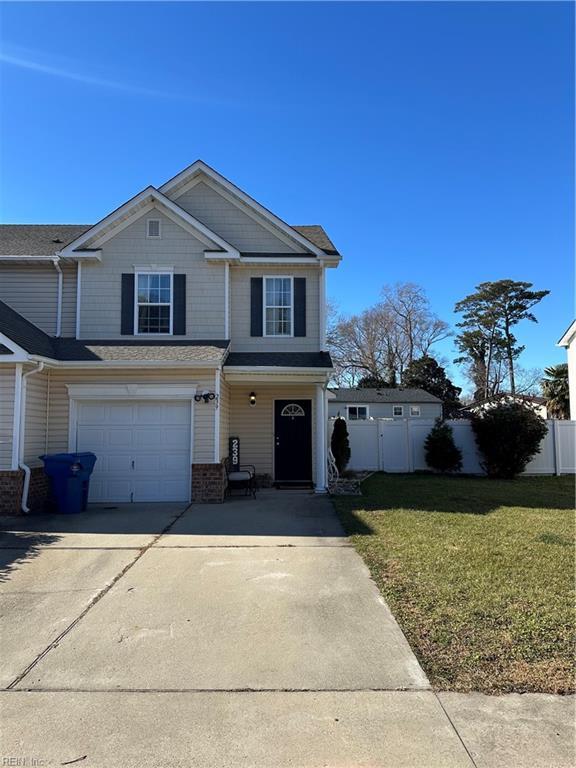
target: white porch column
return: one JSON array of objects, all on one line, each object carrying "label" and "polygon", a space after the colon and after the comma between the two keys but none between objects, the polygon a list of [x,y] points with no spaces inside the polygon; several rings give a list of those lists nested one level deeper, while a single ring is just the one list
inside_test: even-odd
[{"label": "white porch column", "polygon": [[316,478],[315,493],[326,493],[326,464],[327,460],[326,449],[326,402],[324,386],[321,384],[316,384]]}]

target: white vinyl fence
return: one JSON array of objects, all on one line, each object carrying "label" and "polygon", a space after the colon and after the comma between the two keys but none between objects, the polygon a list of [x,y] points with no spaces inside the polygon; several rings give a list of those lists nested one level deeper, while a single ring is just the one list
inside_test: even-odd
[{"label": "white vinyl fence", "polygon": [[[424,442],[435,421],[430,419],[375,419],[364,421],[347,421],[351,454],[348,468],[354,470],[378,470],[393,473],[407,473],[429,469],[425,461]],[[525,474],[539,475],[571,474],[576,472],[576,421],[547,420],[548,431],[540,446],[540,452],[528,465]],[[454,420],[448,422],[452,428],[455,442],[462,452],[463,462],[462,472],[469,474],[483,474],[471,424],[468,420]],[[329,433],[331,436],[334,419],[329,420]]]}]

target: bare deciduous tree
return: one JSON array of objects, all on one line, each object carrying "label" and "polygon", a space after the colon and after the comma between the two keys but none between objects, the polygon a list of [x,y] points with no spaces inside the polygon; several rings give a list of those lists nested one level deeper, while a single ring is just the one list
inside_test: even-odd
[{"label": "bare deciduous tree", "polygon": [[392,386],[399,382],[405,368],[415,359],[427,355],[434,344],[450,335],[449,326],[433,313],[423,289],[417,285],[406,283],[383,287],[381,302],[357,315],[335,318],[329,325],[328,343],[334,360],[336,380],[354,385],[359,379],[367,376],[382,379]]}]

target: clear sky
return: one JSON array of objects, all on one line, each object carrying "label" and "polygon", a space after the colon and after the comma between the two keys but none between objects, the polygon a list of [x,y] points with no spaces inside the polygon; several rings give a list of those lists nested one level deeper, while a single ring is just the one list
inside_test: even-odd
[{"label": "clear sky", "polygon": [[[537,309],[539,325],[524,324],[517,335],[527,346],[522,366],[544,366],[566,359],[554,344],[573,317],[574,103],[573,4],[552,2],[344,3],[4,3],[1,7],[1,201],[3,222],[94,222],[149,184],[159,185],[197,158],[202,158],[290,223],[322,223],[344,256],[342,266],[330,274],[329,293],[344,312],[356,312],[377,301],[382,284],[409,280],[424,285],[437,314],[454,323],[453,305],[480,281],[507,278],[528,280],[553,292]],[[451,360],[451,342],[440,349]]]}]

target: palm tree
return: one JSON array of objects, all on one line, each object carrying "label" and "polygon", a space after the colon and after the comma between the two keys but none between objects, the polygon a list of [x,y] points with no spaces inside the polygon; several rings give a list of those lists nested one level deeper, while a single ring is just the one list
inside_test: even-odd
[{"label": "palm tree", "polygon": [[542,389],[549,415],[554,418],[565,419],[569,419],[569,392],[568,365],[565,363],[544,368],[545,377],[542,381]]}]

